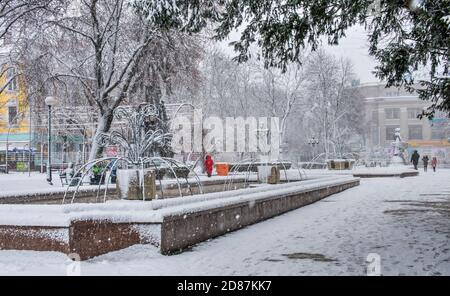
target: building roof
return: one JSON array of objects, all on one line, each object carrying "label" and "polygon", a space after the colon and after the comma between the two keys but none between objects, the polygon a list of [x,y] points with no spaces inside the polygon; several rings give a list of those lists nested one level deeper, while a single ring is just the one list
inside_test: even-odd
[{"label": "building roof", "polygon": [[363,98],[367,101],[387,101],[385,100],[394,101],[400,101],[420,100],[419,97],[420,96],[414,95],[412,96],[387,96],[373,97]]}]

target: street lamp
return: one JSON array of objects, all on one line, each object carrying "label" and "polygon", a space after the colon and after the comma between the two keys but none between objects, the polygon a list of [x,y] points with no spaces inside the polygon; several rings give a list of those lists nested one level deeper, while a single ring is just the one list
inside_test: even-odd
[{"label": "street lamp", "polygon": [[318,141],[320,140],[315,137],[312,137],[312,138],[308,140],[308,144],[313,146],[314,148],[317,144],[318,146],[320,142]]},{"label": "street lamp", "polygon": [[319,139],[315,137],[313,137],[308,140],[308,144],[312,146],[312,148],[313,160],[315,157],[315,147],[319,145],[320,143]]},{"label": "street lamp", "polygon": [[48,97],[45,99],[45,103],[48,107],[48,149],[47,170],[47,182],[51,185],[53,185],[52,181],[51,162],[51,143],[52,140],[51,135],[51,125],[52,111],[52,107],[56,105],[58,103],[57,102],[56,98],[52,97]]}]

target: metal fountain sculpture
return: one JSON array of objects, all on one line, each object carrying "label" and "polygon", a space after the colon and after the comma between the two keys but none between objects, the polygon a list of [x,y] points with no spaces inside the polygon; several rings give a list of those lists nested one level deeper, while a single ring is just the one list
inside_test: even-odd
[{"label": "metal fountain sculpture", "polygon": [[[158,156],[155,147],[167,147],[173,135],[164,132],[160,129],[158,124],[148,124],[160,121],[159,110],[155,105],[142,105],[136,108],[130,107],[118,107],[114,113],[114,120],[126,124],[126,129],[121,131],[116,130],[109,133],[100,134],[95,140],[102,147],[116,146],[125,152],[123,157],[118,156],[101,158],[90,161],[81,167],[74,175],[76,188],[69,202],[74,203],[83,182],[100,163],[103,168],[99,181],[96,198],[96,202],[107,201],[108,190],[112,182],[112,172],[117,171],[117,189],[122,199],[128,199],[129,187],[132,182],[139,189],[140,199],[145,201],[148,197],[146,190],[150,184],[146,184],[148,174],[153,174],[155,180],[158,176],[161,198],[164,198],[164,188],[162,180],[168,171],[173,179],[167,182],[172,186],[175,179],[179,195],[183,198],[183,186],[179,176],[180,169],[190,172],[183,176],[187,190],[193,195],[192,187],[188,176],[193,176],[199,193],[203,193],[202,185],[200,179],[192,168],[177,160],[170,158]],[[63,205],[68,200],[69,190],[69,185],[63,199]],[[100,199],[100,193],[103,185],[103,199]]]},{"label": "metal fountain sculpture", "polygon": [[[255,130],[259,147],[258,152],[256,157],[245,159],[238,162],[233,166],[230,174],[225,181],[224,191],[234,190],[238,188],[232,185],[238,177],[244,178],[244,189],[248,186],[251,181],[252,173],[251,167],[258,166],[258,181],[264,183],[268,183],[268,181],[271,169],[275,166],[282,170],[286,181],[288,184],[292,181],[288,173],[288,169],[284,161],[278,158],[279,152],[271,150],[276,147],[271,147],[268,142],[270,131],[267,127],[259,126],[257,130]],[[297,169],[298,175],[298,179],[295,177],[294,181],[302,181],[307,179],[306,171],[299,167]]]}]

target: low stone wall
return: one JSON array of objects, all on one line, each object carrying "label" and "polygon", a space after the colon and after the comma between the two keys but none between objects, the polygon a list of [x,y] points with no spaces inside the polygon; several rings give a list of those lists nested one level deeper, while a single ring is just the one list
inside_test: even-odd
[{"label": "low stone wall", "polygon": [[153,244],[159,247],[160,235],[160,224],[118,223],[105,220],[90,220],[88,221],[73,221],[69,227],[23,226],[0,226],[0,250],[28,250],[37,251],[60,252],[67,254],[77,254],[81,260],[87,260],[94,257],[123,249],[138,244]]},{"label": "low stone wall", "polygon": [[160,224],[154,224],[122,223],[116,223],[109,221],[89,220],[91,221],[75,221],[71,223],[70,230],[70,253],[77,254],[83,261],[100,255],[119,250],[138,244],[146,244],[151,243],[155,244],[159,239]]},{"label": "low stone wall", "polygon": [[[138,244],[151,244],[160,247],[162,254],[168,255],[180,252],[196,244],[241,228],[305,206],[352,187],[359,185],[359,179],[351,179],[343,181],[336,181],[336,184],[324,185],[319,185],[307,189],[299,187],[298,193],[282,194],[275,190],[272,197],[248,202],[239,202],[225,206],[218,205],[206,210],[194,210],[188,214],[173,215],[165,214],[162,219],[143,221],[158,221],[151,223],[135,222],[143,220],[130,218],[127,222],[119,222],[104,218],[91,218],[87,219],[75,218],[65,227],[0,225],[0,249],[7,250],[55,251],[70,254],[77,254],[81,260],[86,260],[97,256],[129,247]],[[121,216],[122,212],[117,213]],[[127,214],[126,210],[123,215]]]},{"label": "low stone wall", "polygon": [[51,251],[60,252],[68,254],[70,253],[69,240],[69,228],[63,227],[30,226],[0,226],[0,250],[22,250],[45,251]]},{"label": "low stone wall", "polygon": [[[65,192],[50,192],[31,194],[16,195],[1,197],[0,200],[0,204],[61,204],[65,194]],[[83,189],[77,194],[76,201],[79,203],[95,203],[97,198],[97,190],[87,190]],[[116,195],[116,189],[112,188],[108,190],[107,196],[109,200]],[[103,202],[104,189],[100,191],[99,199]],[[66,198],[70,201],[72,198],[73,193],[71,194],[69,193]]]},{"label": "low stone wall", "polygon": [[359,185],[360,180],[354,180],[345,183],[315,190],[310,190],[296,194],[281,196],[275,196],[271,198],[256,201],[253,203],[246,202],[224,207],[219,207],[212,210],[200,211],[184,215],[169,216],[165,217],[162,225],[161,240],[161,252],[168,255],[180,252],[196,244],[241,228],[249,225],[254,224],[298,208],[311,204],[329,196]]}]

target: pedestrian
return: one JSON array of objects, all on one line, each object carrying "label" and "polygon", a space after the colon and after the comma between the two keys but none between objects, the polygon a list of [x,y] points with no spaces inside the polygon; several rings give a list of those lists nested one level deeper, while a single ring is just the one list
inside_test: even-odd
[{"label": "pedestrian", "polygon": [[211,156],[212,155],[208,155],[207,154],[206,159],[204,164],[206,172],[209,178],[210,176],[211,178],[213,171],[214,162],[213,160]]},{"label": "pedestrian", "polygon": [[413,163],[415,171],[416,170],[418,170],[418,164],[420,159],[420,155],[416,149],[412,155],[411,160],[412,164]]},{"label": "pedestrian", "polygon": [[68,180],[72,178],[74,176],[75,172],[74,165],[73,163],[69,163],[67,168],[65,169],[63,173],[67,179]]},{"label": "pedestrian", "polygon": [[437,157],[433,157],[431,162],[431,166],[432,166],[434,172],[436,172],[437,165],[438,161],[437,162]]},{"label": "pedestrian", "polygon": [[428,165],[429,161],[429,158],[426,154],[422,159],[424,167],[424,171],[427,172]]}]

